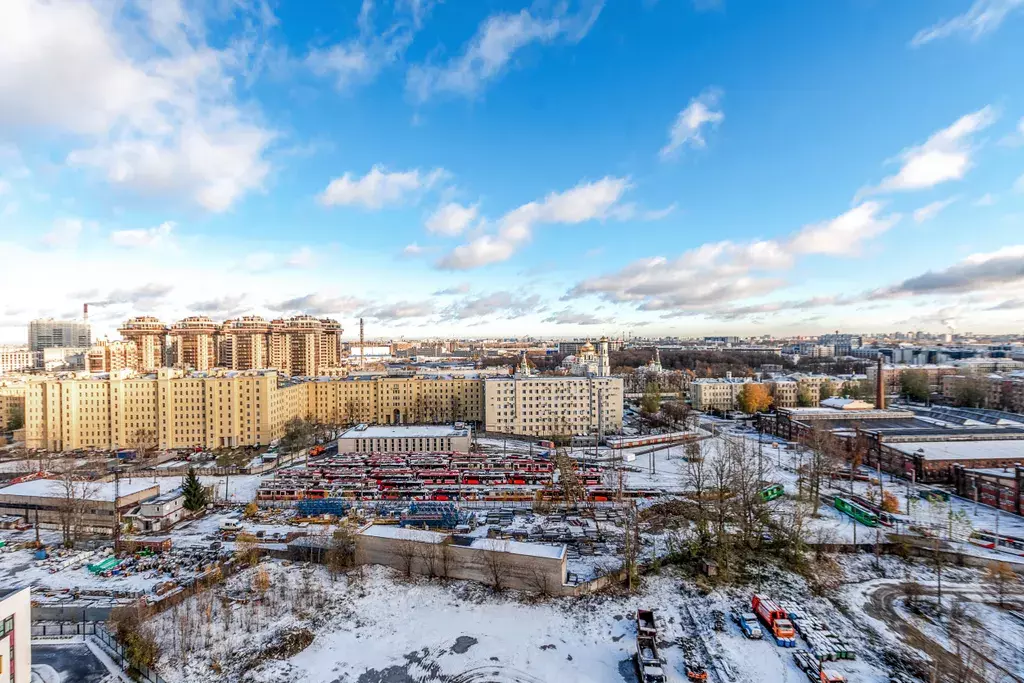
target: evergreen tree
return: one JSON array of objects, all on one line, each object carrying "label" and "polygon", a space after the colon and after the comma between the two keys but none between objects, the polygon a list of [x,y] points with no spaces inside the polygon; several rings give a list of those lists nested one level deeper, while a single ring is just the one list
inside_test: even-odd
[{"label": "evergreen tree", "polygon": [[184,507],[191,512],[198,512],[204,509],[209,502],[207,492],[199,480],[193,468],[190,467],[183,483],[184,503]]}]

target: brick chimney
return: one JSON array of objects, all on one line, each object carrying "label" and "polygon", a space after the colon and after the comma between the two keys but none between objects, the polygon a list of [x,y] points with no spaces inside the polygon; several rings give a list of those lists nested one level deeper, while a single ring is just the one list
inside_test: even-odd
[{"label": "brick chimney", "polygon": [[885,409],[885,396],[883,372],[883,355],[878,353],[877,362],[876,393],[876,409]]}]

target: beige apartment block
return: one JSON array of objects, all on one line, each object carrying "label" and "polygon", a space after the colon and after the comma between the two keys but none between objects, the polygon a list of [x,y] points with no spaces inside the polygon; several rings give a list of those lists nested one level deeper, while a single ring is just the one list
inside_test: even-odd
[{"label": "beige apartment block", "polygon": [[484,380],[484,410],[486,431],[539,436],[560,436],[616,433],[622,427],[623,381],[617,377],[511,377],[506,378],[491,377]]},{"label": "beige apartment block", "polygon": [[515,377],[495,378],[435,376],[291,379],[270,370],[188,372],[163,367],[156,374],[140,375],[126,370],[105,376],[46,377],[24,384],[26,446],[54,450],[135,448],[144,445],[165,449],[216,448],[269,444],[283,436],[287,422],[295,418],[310,418],[337,425],[360,423],[387,425],[465,422],[485,425],[486,430],[537,436],[593,434],[599,427],[604,434],[619,431],[622,423],[622,382],[621,378],[543,377]]},{"label": "beige apartment block", "polygon": [[338,321],[328,318],[320,319],[304,315],[286,319],[271,320],[268,338],[269,367],[279,370],[287,374],[297,376],[311,376],[319,374],[322,369],[338,367],[340,362],[342,329]]},{"label": "beige apartment block", "polygon": [[731,411],[737,409],[739,395],[745,385],[752,382],[751,378],[745,377],[739,378],[729,376],[722,378],[703,378],[695,379],[691,384],[690,391],[692,408],[703,411],[712,410]]},{"label": "beige apartment block", "polygon": [[8,384],[0,383],[0,431],[6,430],[11,421],[12,417],[19,414],[24,416],[26,389],[27,391],[27,384],[21,383],[14,383]]},{"label": "beige apartment block", "polygon": [[139,362],[136,344],[134,341],[113,341],[101,340],[86,353],[86,370],[91,373],[118,372],[126,369],[135,371],[139,366]]},{"label": "beige apartment block", "polygon": [[244,316],[238,319],[228,320],[221,325],[218,346],[218,365],[229,369],[240,370],[261,369],[270,367],[268,340],[271,327],[269,322],[259,316]]},{"label": "beige apartment block", "polygon": [[151,316],[142,316],[129,319],[122,326],[119,331],[124,340],[134,342],[136,346],[137,364],[133,369],[139,372],[153,372],[166,365],[166,347],[168,330],[167,326],[156,318]]},{"label": "beige apartment block", "polygon": [[170,364],[176,368],[203,371],[216,367],[217,363],[215,337],[219,330],[218,325],[206,316],[189,316],[171,326],[168,333],[168,354]]},{"label": "beige apartment block", "polygon": [[27,347],[9,346],[0,346],[0,374],[8,372],[16,372],[34,368],[42,365],[42,354],[31,350]]}]

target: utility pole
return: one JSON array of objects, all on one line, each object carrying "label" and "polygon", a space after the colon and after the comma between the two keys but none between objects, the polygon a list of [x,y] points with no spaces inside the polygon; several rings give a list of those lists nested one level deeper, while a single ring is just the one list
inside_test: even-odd
[{"label": "utility pole", "polygon": [[115,517],[114,540],[114,551],[116,555],[120,550],[121,524],[120,513],[120,509],[118,504],[120,496],[120,462],[116,462],[114,466],[114,501],[113,501]]}]

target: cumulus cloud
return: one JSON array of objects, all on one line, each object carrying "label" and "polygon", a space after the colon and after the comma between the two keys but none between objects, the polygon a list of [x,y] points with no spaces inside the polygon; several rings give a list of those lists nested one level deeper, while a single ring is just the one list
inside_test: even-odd
[{"label": "cumulus cloud", "polygon": [[909,278],[896,285],[877,292],[878,296],[895,295],[952,294],[986,290],[1024,283],[1024,245],[1012,245],[993,252],[973,254],[956,264],[945,269],[927,272],[921,275]]},{"label": "cumulus cloud", "polygon": [[417,257],[428,251],[428,248],[417,243],[410,243],[403,248],[401,252],[401,256],[409,258]]},{"label": "cumulus cloud", "polygon": [[904,150],[898,157],[901,167],[897,173],[884,179],[877,187],[864,190],[868,192],[882,192],[909,191],[930,188],[949,181],[962,179],[973,165],[972,158],[973,152],[972,141],[975,134],[989,127],[998,118],[995,110],[989,105],[978,111],[965,115],[948,127],[933,134],[924,144]]},{"label": "cumulus cloud", "polygon": [[325,206],[361,206],[368,209],[379,209],[387,205],[400,204],[419,191],[431,188],[446,176],[445,170],[438,168],[424,173],[417,169],[401,172],[388,172],[383,166],[375,165],[367,174],[360,178],[355,177],[351,172],[346,172],[343,176],[333,179],[317,199]]},{"label": "cumulus cloud", "polygon": [[966,12],[949,19],[941,21],[918,32],[911,40],[911,46],[919,47],[935,40],[949,37],[958,34],[964,34],[975,40],[997,29],[1010,14],[1024,8],[1024,0],[975,0]]},{"label": "cumulus cloud", "polygon": [[230,316],[236,314],[239,310],[246,298],[245,294],[227,295],[217,298],[192,302],[188,306],[188,310],[211,315],[214,314]]},{"label": "cumulus cloud", "polygon": [[360,316],[382,321],[388,321],[429,316],[435,312],[434,304],[429,301],[400,301],[400,302],[369,307],[359,312]]},{"label": "cumulus cloud", "polygon": [[851,256],[859,254],[863,243],[887,231],[901,219],[897,213],[880,217],[883,206],[880,202],[867,201],[828,221],[806,226],[793,236],[790,243],[793,252],[803,254],[821,254],[839,256]]},{"label": "cumulus cloud", "polygon": [[[67,154],[68,164],[97,170],[110,184],[153,195],[183,198],[215,213],[229,209],[246,193],[260,188],[271,168],[264,155],[275,134],[261,123],[257,108],[239,102],[233,84],[250,66],[246,51],[229,38],[227,47],[217,50],[206,43],[201,8],[190,15],[179,2],[86,3],[69,1],[5,0],[0,8],[0,125],[17,129],[40,129],[76,135],[84,146]],[[246,19],[250,26],[268,18],[256,11]]]},{"label": "cumulus cloud", "polygon": [[112,290],[103,301],[89,301],[90,306],[99,307],[120,304],[151,303],[168,295],[174,288],[170,285],[155,283],[148,284],[133,288],[121,288]]},{"label": "cumulus cloud", "polygon": [[477,317],[492,316],[512,318],[528,315],[536,312],[540,306],[540,297],[536,295],[522,295],[507,291],[498,291],[493,293],[476,297],[467,297],[448,306],[441,311],[441,318],[447,320],[464,320]]},{"label": "cumulus cloud", "polygon": [[478,205],[464,206],[456,202],[450,202],[439,207],[427,220],[426,227],[429,232],[445,236],[454,236],[462,234],[478,218]]},{"label": "cumulus cloud", "polygon": [[603,6],[603,0],[581,0],[579,10],[575,13],[568,11],[570,3],[558,3],[550,13],[535,9],[524,9],[517,13],[496,14],[486,18],[459,56],[440,64],[422,64],[411,67],[407,75],[406,88],[413,99],[423,103],[439,93],[470,97],[476,95],[490,82],[503,74],[516,53],[534,44],[547,44],[559,41],[574,44],[583,39],[597,19]]},{"label": "cumulus cloud", "polygon": [[310,315],[324,315],[350,313],[364,306],[366,302],[353,297],[326,297],[316,293],[306,295],[267,304],[267,308],[273,311],[293,314],[300,313]]},{"label": "cumulus cloud", "polygon": [[678,114],[675,121],[669,130],[669,142],[659,151],[659,155],[663,160],[675,157],[680,148],[687,146],[695,148],[702,148],[706,146],[704,135],[704,130],[716,128],[724,119],[724,114],[718,107],[722,92],[717,89],[708,89],[690,100],[689,104]]},{"label": "cumulus cloud", "polygon": [[565,192],[548,194],[543,200],[522,205],[504,215],[498,222],[497,233],[482,235],[465,244],[456,247],[438,262],[438,267],[451,270],[467,270],[506,260],[531,239],[536,226],[546,224],[576,224],[591,220],[609,217],[612,210],[628,188],[630,183],[624,178],[607,177],[591,183],[582,183]]},{"label": "cumulus cloud", "polygon": [[47,246],[51,248],[70,247],[77,245],[78,239],[86,226],[86,222],[78,218],[62,218],[54,221],[52,228],[41,237],[41,241]]},{"label": "cumulus cloud", "polygon": [[897,215],[880,216],[882,205],[877,202],[866,202],[833,219],[806,226],[784,240],[758,240],[741,243],[726,240],[702,245],[673,259],[660,256],[638,260],[613,273],[586,279],[572,287],[563,300],[591,294],[612,302],[635,302],[639,310],[682,311],[720,310],[733,302],[772,293],[787,284],[781,274],[792,268],[798,255],[817,254],[836,256],[854,256],[859,254],[865,241],[886,231],[899,220]]},{"label": "cumulus cloud", "polygon": [[315,264],[316,260],[316,256],[313,250],[307,246],[302,246],[291,253],[287,258],[285,262],[289,267],[306,268]]},{"label": "cumulus cloud", "polygon": [[155,227],[146,229],[135,229],[115,231],[110,234],[110,242],[116,246],[128,248],[153,248],[169,246],[176,223],[172,221],[166,221]]},{"label": "cumulus cloud", "polygon": [[935,201],[917,209],[913,213],[913,220],[918,224],[926,222],[934,219],[946,208],[957,200],[957,197],[952,197],[947,199]]},{"label": "cumulus cloud", "polygon": [[567,308],[554,312],[543,320],[545,322],[554,323],[560,325],[593,325],[606,324],[610,322],[610,318],[602,318],[589,313],[572,311],[571,309]]}]

